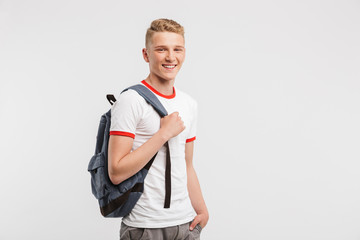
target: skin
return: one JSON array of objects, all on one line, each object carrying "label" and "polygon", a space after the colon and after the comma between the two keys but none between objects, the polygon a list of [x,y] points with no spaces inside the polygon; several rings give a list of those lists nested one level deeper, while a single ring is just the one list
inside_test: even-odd
[{"label": "skin", "polygon": [[[142,50],[144,60],[149,64],[150,73],[146,81],[156,89],[160,92],[166,95],[170,95],[173,93],[173,89],[175,78],[181,67],[185,59],[185,45],[184,38],[180,35],[175,33],[169,32],[157,32],[152,35],[152,40],[147,47]],[[174,68],[170,69],[163,67],[166,66],[175,66]]]},{"label": "skin", "polygon": [[[111,135],[109,141],[108,160],[109,158],[109,177],[114,184],[118,184],[130,177],[143,168],[154,155],[169,139],[178,135],[185,129],[184,123],[181,119],[178,112],[174,112],[161,119],[160,128],[153,136],[135,151],[131,151],[133,143],[133,138],[124,136]],[[148,63],[150,72],[148,76],[145,80],[147,82],[158,91],[165,95],[172,95],[175,78],[180,69],[185,59],[185,42],[183,36],[170,32],[156,32],[152,37],[151,41],[142,51],[144,60]],[[203,228],[206,226],[209,216],[207,208],[201,192],[200,186],[193,164],[193,158],[194,142],[190,142],[185,144],[185,156],[187,175],[189,196],[193,207],[197,214],[190,226],[191,231],[198,223]]]}]

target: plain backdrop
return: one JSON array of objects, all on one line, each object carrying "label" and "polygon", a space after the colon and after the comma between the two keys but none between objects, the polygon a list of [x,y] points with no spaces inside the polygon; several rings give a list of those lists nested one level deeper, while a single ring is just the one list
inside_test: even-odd
[{"label": "plain backdrop", "polygon": [[119,239],[120,219],[105,219],[100,214],[97,201],[91,194],[90,175],[87,171],[88,162],[94,151],[99,117],[111,107],[104,97],[109,93],[118,95],[123,88],[138,83],[148,75],[148,67],[141,56],[146,30],[152,20],[163,17],[173,19],[185,26],[187,57],[182,69],[176,80],[176,86],[194,97],[199,103],[199,121],[194,160],[211,219],[202,234],[202,240],[290,240],[360,240],[360,234],[360,36],[360,0],[252,1],[186,1],[56,0],[0,0],[0,135],[1,139],[0,208],[0,239],[8,240],[17,239],[57,240],[70,239]]}]

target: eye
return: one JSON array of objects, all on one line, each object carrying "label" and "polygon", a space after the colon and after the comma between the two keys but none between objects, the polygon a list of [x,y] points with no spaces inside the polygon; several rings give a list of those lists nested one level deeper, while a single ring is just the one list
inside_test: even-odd
[{"label": "eye", "polygon": [[164,52],[166,50],[163,48],[158,48],[157,51],[160,52]]},{"label": "eye", "polygon": [[180,48],[176,48],[176,49],[173,50],[179,52],[180,52],[184,50]]}]

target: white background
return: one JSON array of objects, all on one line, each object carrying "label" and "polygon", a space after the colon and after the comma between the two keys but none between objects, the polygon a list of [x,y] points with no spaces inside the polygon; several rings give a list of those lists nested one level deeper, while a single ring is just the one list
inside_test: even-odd
[{"label": "white background", "polygon": [[277,240],[356,240],[360,240],[360,81],[360,2],[343,0],[281,1],[120,1],[68,0],[56,1],[36,0],[30,1],[0,0],[0,106],[1,166],[0,239],[118,239],[120,219],[104,219],[100,214],[97,202],[91,193],[87,164],[94,151],[96,133],[100,116],[110,108],[105,98],[106,93],[118,95],[123,88],[139,82],[147,76],[148,68],[141,55],[146,30],[152,20],[162,17],[172,18],[185,26],[186,34],[187,59],[176,81],[176,86],[194,97],[199,103],[199,122],[194,161],[210,213],[210,220],[202,235],[203,240],[239,239],[244,240],[272,239]]}]

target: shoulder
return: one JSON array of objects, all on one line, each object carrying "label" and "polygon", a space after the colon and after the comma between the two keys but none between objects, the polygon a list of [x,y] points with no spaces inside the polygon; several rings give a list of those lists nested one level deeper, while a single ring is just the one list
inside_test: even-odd
[{"label": "shoulder", "polygon": [[145,99],[138,94],[135,90],[129,89],[126,91],[121,93],[118,98],[117,102],[126,102],[128,104],[144,103],[145,101]]},{"label": "shoulder", "polygon": [[123,92],[118,96],[117,100],[112,107],[112,113],[114,114],[124,112],[131,112],[140,114],[146,106],[146,102],[144,98],[139,95],[135,90],[130,89],[124,92]]}]

